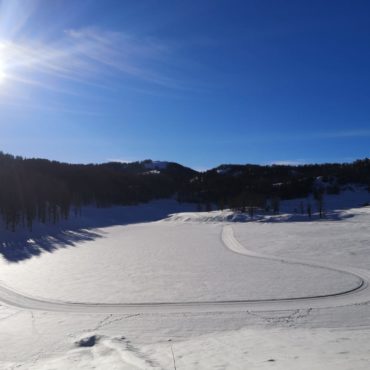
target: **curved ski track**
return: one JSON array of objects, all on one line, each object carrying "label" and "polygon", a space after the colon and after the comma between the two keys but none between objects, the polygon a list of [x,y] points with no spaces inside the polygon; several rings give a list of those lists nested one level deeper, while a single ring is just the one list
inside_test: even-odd
[{"label": "curved ski track", "polygon": [[306,297],[252,300],[237,300],[190,302],[159,302],[111,304],[107,303],[82,303],[44,299],[25,295],[0,283],[0,302],[7,305],[23,309],[58,312],[85,313],[118,313],[127,314],[131,313],[178,312],[213,312],[244,311],[248,310],[261,311],[284,310],[310,308],[322,308],[364,303],[370,301],[370,289],[368,288],[370,279],[370,271],[354,268],[338,266],[331,264],[319,264],[315,262],[307,262],[270,256],[247,250],[235,238],[231,224],[223,227],[221,238],[226,248],[235,253],[250,257],[278,261],[289,264],[297,264],[317,268],[327,269],[355,276],[358,280],[358,285],[350,290],[329,294]]}]

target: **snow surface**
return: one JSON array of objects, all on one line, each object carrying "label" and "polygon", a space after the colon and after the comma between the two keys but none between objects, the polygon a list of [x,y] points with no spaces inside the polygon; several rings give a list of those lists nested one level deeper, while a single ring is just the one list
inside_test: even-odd
[{"label": "snow surface", "polygon": [[65,248],[14,264],[0,263],[0,281],[7,286],[36,297],[76,302],[136,303],[141,302],[173,302],[286,298],[319,295],[348,290],[358,285],[358,278],[335,271],[306,266],[283,264],[278,261],[258,260],[231,253],[222,243],[220,237],[223,225],[196,225],[169,223],[169,222],[111,227],[93,231],[100,236],[92,241],[76,242],[74,248]]},{"label": "snow surface", "polygon": [[[81,336],[70,336],[63,349],[58,347],[57,351],[63,350],[63,355],[45,358],[43,353],[35,363],[21,365],[20,369],[39,370],[62,369],[97,369],[101,370],[112,369],[128,370],[141,369],[174,369],[171,346],[174,354],[177,369],[233,369],[237,370],[254,369],[276,369],[283,370],[290,369],[301,370],[324,369],[332,370],[341,369],[365,370],[369,368],[368,345],[370,330],[366,329],[354,336],[353,330],[303,329],[271,328],[273,329],[246,329],[216,333],[178,341],[163,341],[153,344],[146,344],[139,346],[124,336],[96,336],[96,344],[91,347],[78,347]],[[4,363],[3,369],[12,369],[13,362]],[[89,339],[94,335],[90,333],[85,338]]]},{"label": "snow surface", "polygon": [[[26,294],[72,300],[99,302],[105,301],[118,302],[125,298],[178,300],[207,298],[224,299],[245,296],[281,298],[288,295],[339,291],[354,282],[344,273],[237,255],[226,248],[220,237],[223,227],[231,224],[237,240],[251,252],[274,256],[280,259],[289,258],[315,264],[339,264],[345,269],[360,268],[368,272],[370,263],[370,207],[354,208],[370,200],[367,192],[349,190],[341,195],[325,197],[327,219],[321,220],[293,213],[300,200],[283,202],[281,216],[262,215],[253,222],[243,214],[234,219],[230,211],[194,213],[191,205],[186,205],[190,213],[175,214],[165,221],[157,221],[169,215],[171,209],[184,210],[170,201],[127,209],[91,210],[81,218],[58,229],[39,229],[25,247],[28,252],[12,259],[2,248],[3,260],[0,267],[0,279]],[[332,300],[321,308],[314,308],[308,302],[306,307],[297,309],[278,309],[266,306],[230,311],[197,312],[193,311],[120,314],[106,313],[79,313],[24,309],[0,305],[0,369],[7,369],[174,369],[174,365],[179,369],[317,369],[364,370],[370,368],[370,302],[350,303],[349,295],[345,304]],[[1,236],[7,248],[21,243],[29,236],[26,232],[15,235],[6,245],[6,233]],[[44,240],[48,247],[34,247],[39,253],[32,253],[30,246]],[[82,239],[82,230],[91,234]]]}]

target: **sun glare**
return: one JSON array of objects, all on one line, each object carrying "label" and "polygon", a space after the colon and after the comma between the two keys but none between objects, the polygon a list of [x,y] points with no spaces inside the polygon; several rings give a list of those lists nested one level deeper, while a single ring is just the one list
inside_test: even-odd
[{"label": "sun glare", "polygon": [[6,73],[4,64],[3,64],[0,59],[0,84],[2,84],[6,79]]},{"label": "sun glare", "polygon": [[6,80],[6,76],[5,72],[1,69],[0,70],[0,84],[1,84]]}]

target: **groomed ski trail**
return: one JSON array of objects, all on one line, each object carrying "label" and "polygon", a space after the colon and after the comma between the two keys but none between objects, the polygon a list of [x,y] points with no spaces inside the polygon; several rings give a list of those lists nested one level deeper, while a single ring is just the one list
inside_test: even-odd
[{"label": "groomed ski trail", "polygon": [[235,253],[252,258],[259,258],[289,264],[298,264],[310,267],[333,270],[345,274],[349,274],[357,278],[358,284],[350,290],[329,294],[304,297],[272,299],[246,300],[207,301],[197,302],[157,302],[113,304],[101,303],[86,303],[51,300],[30,296],[6,286],[0,282],[0,302],[20,309],[56,312],[110,314],[154,313],[195,312],[217,312],[258,311],[265,311],[333,307],[364,303],[370,301],[370,291],[369,287],[370,271],[354,268],[339,266],[332,264],[321,264],[311,261],[302,261],[265,255],[251,251],[242,246],[236,239],[231,225],[225,225],[222,230],[221,239],[226,248]]}]

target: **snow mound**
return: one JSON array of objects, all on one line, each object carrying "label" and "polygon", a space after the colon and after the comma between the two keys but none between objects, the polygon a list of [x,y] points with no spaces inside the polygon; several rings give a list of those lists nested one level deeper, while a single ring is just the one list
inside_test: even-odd
[{"label": "snow mound", "polygon": [[171,215],[163,221],[168,222],[183,222],[206,223],[212,223],[235,222],[245,222],[254,220],[255,221],[262,218],[261,214],[253,218],[251,218],[248,214],[244,213],[240,213],[229,210],[220,211],[202,212],[188,212],[176,213]]},{"label": "snow mound", "polygon": [[145,350],[141,350],[137,348],[129,341],[123,337],[101,336],[93,335],[86,338],[92,342],[92,338],[101,338],[92,345],[83,345],[78,348],[73,348],[68,350],[61,354],[58,353],[50,358],[41,358],[37,360],[37,364],[27,364],[27,369],[32,370],[48,370],[53,369],[58,370],[73,369],[88,370],[93,369],[102,370],[111,369],[130,370],[153,369],[164,369],[156,361],[151,359]]},{"label": "snow mound", "polygon": [[[172,213],[163,221],[178,222],[209,223],[238,222],[248,222],[252,221],[269,222],[287,222],[310,221],[320,219],[319,215],[318,202],[311,193],[307,198],[303,198],[284,200],[280,202],[280,210],[278,214],[262,209],[255,209],[253,218],[246,211],[245,213],[228,209],[208,212],[188,212]],[[365,212],[370,204],[370,193],[366,187],[354,185],[347,185],[339,194],[325,194],[323,198],[323,219],[332,220],[339,220],[351,217],[354,215]],[[312,212],[312,217],[308,217],[307,210],[308,206],[311,206]]]}]

